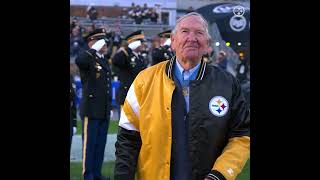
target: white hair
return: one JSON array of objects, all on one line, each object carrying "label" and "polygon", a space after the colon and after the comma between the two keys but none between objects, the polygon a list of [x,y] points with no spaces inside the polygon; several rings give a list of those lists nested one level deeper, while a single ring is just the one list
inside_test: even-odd
[{"label": "white hair", "polygon": [[211,40],[211,36],[210,36],[208,28],[208,24],[207,22],[202,15],[196,12],[192,12],[187,14],[186,14],[181,17],[178,19],[174,28],[172,31],[172,35],[173,34],[175,35],[177,31],[177,29],[179,25],[182,20],[188,17],[193,16],[199,17],[203,25],[207,36],[209,41]]}]

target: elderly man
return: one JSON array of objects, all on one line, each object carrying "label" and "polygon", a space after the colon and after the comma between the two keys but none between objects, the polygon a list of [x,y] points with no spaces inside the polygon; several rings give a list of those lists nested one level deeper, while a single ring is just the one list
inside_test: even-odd
[{"label": "elderly man", "polygon": [[241,171],[249,156],[250,148],[249,110],[238,81],[230,74],[214,66],[208,65],[202,58],[203,54],[207,52],[210,41],[207,22],[200,14],[193,12],[180,18],[171,34],[172,48],[176,53],[176,57],[153,66],[141,72],[136,78],[130,88],[126,98],[119,123],[119,129],[116,146],[115,180],[133,180],[136,172],[139,180],[159,179],[164,180],[204,180],[213,179],[217,180],[234,179]]}]

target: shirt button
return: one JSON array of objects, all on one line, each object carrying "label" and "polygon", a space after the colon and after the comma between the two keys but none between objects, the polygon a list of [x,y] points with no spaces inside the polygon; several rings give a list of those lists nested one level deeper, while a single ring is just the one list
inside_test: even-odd
[{"label": "shirt button", "polygon": [[109,91],[106,92],[109,93]]}]

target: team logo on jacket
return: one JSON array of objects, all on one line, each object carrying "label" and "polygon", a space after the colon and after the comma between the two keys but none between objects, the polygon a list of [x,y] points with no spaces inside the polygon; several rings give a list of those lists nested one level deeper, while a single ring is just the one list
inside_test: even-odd
[{"label": "team logo on jacket", "polygon": [[221,96],[216,96],[212,98],[209,103],[209,109],[213,115],[220,117],[224,116],[228,111],[229,107],[228,101],[223,97]]}]

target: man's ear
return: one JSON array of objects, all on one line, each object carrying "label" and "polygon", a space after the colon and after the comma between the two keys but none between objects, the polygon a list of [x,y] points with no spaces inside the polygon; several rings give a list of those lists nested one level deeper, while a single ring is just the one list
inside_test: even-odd
[{"label": "man's ear", "polygon": [[175,38],[173,34],[171,34],[170,37],[171,42],[170,46],[171,50],[175,51],[173,50],[175,50],[175,44],[174,46],[175,42],[175,40],[174,42]]}]

